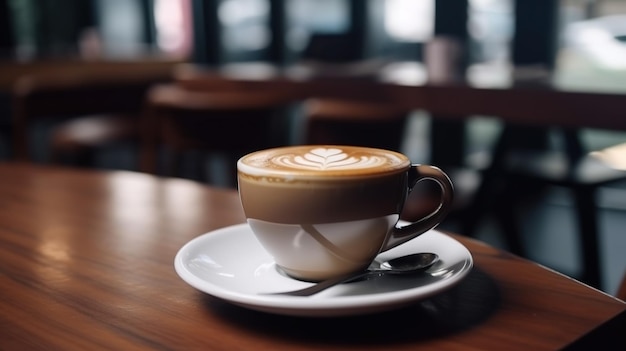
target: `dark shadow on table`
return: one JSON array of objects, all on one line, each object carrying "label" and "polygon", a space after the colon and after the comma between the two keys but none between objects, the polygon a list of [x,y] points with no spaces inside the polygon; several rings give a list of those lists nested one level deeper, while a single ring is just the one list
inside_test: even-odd
[{"label": "dark shadow on table", "polygon": [[607,322],[602,327],[598,327],[581,338],[564,348],[562,351],[585,351],[589,350],[600,349],[603,351],[621,351],[626,350],[626,327],[626,312],[622,312],[618,316]]},{"label": "dark shadow on table", "polygon": [[261,334],[294,339],[308,343],[329,344],[387,344],[436,338],[473,328],[488,319],[499,308],[501,296],[497,283],[489,276],[475,266],[465,279],[451,289],[411,306],[387,312],[355,316],[320,318],[296,317],[277,315],[250,310],[230,304],[207,295],[203,295],[206,306],[226,322]]}]

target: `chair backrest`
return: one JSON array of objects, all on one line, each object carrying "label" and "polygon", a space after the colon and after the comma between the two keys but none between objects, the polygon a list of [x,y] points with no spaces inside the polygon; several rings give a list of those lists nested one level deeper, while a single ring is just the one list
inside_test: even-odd
[{"label": "chair backrest", "polygon": [[189,90],[176,84],[163,84],[152,87],[147,95],[146,107],[140,130],[141,149],[140,168],[144,171],[152,173],[156,172],[157,159],[156,155],[160,146],[167,146],[178,152],[188,149],[228,153],[239,156],[251,151],[280,144],[279,136],[275,130],[280,123],[282,109],[291,102],[290,94],[274,91],[254,91],[242,90],[212,91]]},{"label": "chair backrest", "polygon": [[411,111],[393,105],[376,103],[325,99],[311,99],[304,102],[304,133],[303,142],[309,144],[347,144],[383,148],[399,151],[402,145],[406,124]]}]

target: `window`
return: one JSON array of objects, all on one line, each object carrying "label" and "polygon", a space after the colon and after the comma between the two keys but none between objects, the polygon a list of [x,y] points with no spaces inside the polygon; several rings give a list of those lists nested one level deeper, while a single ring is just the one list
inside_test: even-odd
[{"label": "window", "polygon": [[218,13],[219,19],[222,26],[222,34],[223,52],[225,61],[256,60],[263,59],[265,51],[269,48],[271,37],[269,22],[270,5],[268,0],[222,0],[219,6]]},{"label": "window", "polygon": [[384,8],[384,27],[389,37],[398,42],[424,42],[431,38],[433,34],[434,20],[434,4],[433,0],[422,0],[418,1],[410,0],[386,0]]},{"label": "window", "polygon": [[469,0],[468,29],[470,37],[473,43],[472,61],[477,62],[507,62],[510,58],[510,46],[513,36],[514,15],[513,0]]},{"label": "window", "polygon": [[348,2],[344,0],[290,0],[285,2],[286,7],[287,25],[287,35],[286,39],[288,50],[293,54],[300,55],[310,43],[311,38],[315,35],[329,37],[344,34],[349,30],[350,22]]},{"label": "window", "polygon": [[156,44],[160,51],[171,56],[184,58],[190,55],[192,42],[191,13],[191,5],[189,0],[154,0],[154,11],[156,38]]}]

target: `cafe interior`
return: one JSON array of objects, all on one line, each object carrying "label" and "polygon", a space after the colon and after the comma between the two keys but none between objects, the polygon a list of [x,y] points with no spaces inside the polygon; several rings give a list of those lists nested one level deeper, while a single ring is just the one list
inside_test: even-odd
[{"label": "cafe interior", "polygon": [[[273,146],[303,144],[354,144],[393,149],[407,154],[414,163],[434,164],[449,174],[456,188],[456,205],[439,228],[477,238],[615,295],[626,271],[626,128],[626,92],[626,1],[614,0],[87,0],[0,0],[0,160],[71,167],[151,173],[161,177],[180,177],[222,188],[236,188],[235,161],[246,152]],[[423,103],[400,92],[397,99],[367,87],[372,81],[433,88],[442,99]],[[545,102],[553,91],[577,94],[582,102],[600,95],[592,110],[576,109],[577,98],[557,100],[554,106]],[[409,199],[402,217],[409,219],[422,213],[426,204]],[[525,94],[538,94],[533,107],[510,102]],[[291,89],[285,81],[312,82],[306,90]],[[482,89],[495,92],[486,98],[473,99]],[[543,116],[526,115],[525,111],[546,110]],[[428,194],[437,190],[420,188],[414,191]],[[562,111],[575,111],[572,119]]]}]

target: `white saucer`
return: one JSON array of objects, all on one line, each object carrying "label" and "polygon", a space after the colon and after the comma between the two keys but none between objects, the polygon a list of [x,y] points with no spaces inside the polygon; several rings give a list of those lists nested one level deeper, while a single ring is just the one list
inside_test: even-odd
[{"label": "white saucer", "polygon": [[449,288],[464,278],[472,268],[473,260],[467,248],[449,236],[435,230],[426,233],[406,243],[379,255],[377,260],[384,261],[395,257],[418,252],[434,252],[440,256],[440,260],[424,274],[406,276],[386,275],[373,279],[339,285],[309,297],[300,297],[262,294],[294,290],[313,284],[290,278],[278,272],[272,258],[262,247],[246,223],[219,229],[200,236],[190,241],[180,249],[175,258],[175,269],[179,276],[194,288],[216,297],[247,308],[278,314],[302,316],[334,316],[370,313],[396,308],[426,298]]}]

